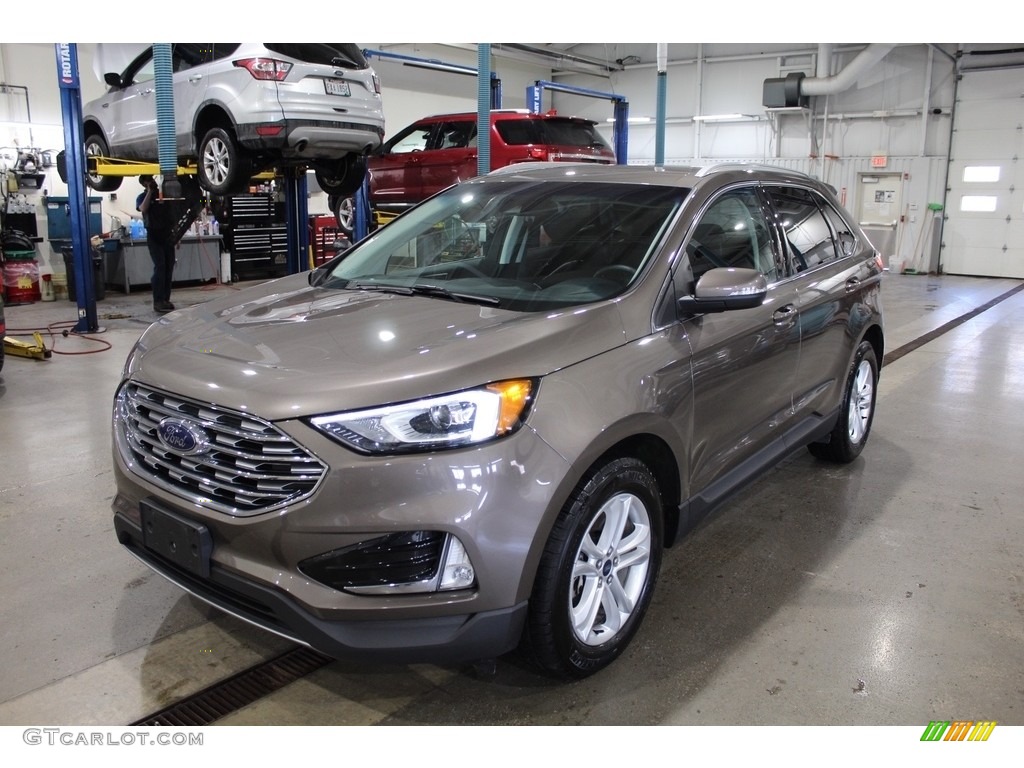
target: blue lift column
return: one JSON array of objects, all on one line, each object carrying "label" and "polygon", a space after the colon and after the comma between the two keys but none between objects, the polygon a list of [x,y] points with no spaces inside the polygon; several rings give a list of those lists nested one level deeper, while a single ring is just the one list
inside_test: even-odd
[{"label": "blue lift column", "polygon": [[288,274],[295,274],[309,269],[309,236],[307,182],[306,169],[300,166],[286,169],[285,178],[285,193],[286,227],[288,247]]},{"label": "blue lift column", "polygon": [[614,103],[614,146],[617,164],[627,165],[628,135],[628,117],[629,107],[627,99],[622,95],[562,84],[550,81],[539,80],[526,88],[526,101],[528,109],[535,114],[541,114],[542,108],[543,90],[551,90],[594,98],[610,100]]},{"label": "blue lift column", "polygon": [[58,81],[63,120],[71,234],[78,319],[74,331],[80,333],[101,331],[98,325],[87,220],[88,205],[85,184],[85,163],[80,84],[76,43],[56,43],[55,48]]}]

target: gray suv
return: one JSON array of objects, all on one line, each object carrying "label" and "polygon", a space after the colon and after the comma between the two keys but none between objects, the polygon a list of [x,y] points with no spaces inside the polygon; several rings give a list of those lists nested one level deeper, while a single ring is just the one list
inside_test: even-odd
[{"label": "gray suv", "polygon": [[[320,186],[330,194],[349,195],[359,188],[366,173],[366,155],[381,145],[384,126],[379,80],[355,43],[178,43],[171,46],[175,144],[180,164],[195,160],[200,185],[214,195],[229,195],[244,189],[255,172],[292,165],[312,166]],[[153,46],[145,48],[121,73],[106,73],[107,94],[83,106],[83,132],[86,154],[149,162],[159,159]],[[119,187],[122,177],[93,174],[86,179],[92,188],[109,192]]]},{"label": "gray suv", "polygon": [[533,164],[515,166],[457,185],[427,200],[323,267],[167,315],[148,329],[130,354],[114,404],[115,530],[122,545],[169,580],[223,610],[336,657],[449,662],[491,658],[521,646],[543,670],[561,677],[585,677],[616,659],[636,632],[650,602],[663,553],[713,507],[802,445],[824,461],[851,462],[869,439],[883,345],[880,257],[827,187],[803,175],[755,167],[677,168]]}]

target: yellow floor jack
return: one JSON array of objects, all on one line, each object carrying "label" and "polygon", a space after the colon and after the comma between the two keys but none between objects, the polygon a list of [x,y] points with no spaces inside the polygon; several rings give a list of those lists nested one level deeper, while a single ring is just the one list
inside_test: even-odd
[{"label": "yellow floor jack", "polygon": [[38,332],[33,332],[34,343],[24,342],[5,336],[3,339],[3,344],[5,356],[10,355],[43,360],[51,358],[53,352],[46,347],[42,335]]}]

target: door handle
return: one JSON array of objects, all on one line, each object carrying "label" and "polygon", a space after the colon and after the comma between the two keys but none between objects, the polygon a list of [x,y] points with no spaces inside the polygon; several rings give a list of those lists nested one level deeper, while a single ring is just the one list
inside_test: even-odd
[{"label": "door handle", "polygon": [[861,283],[860,279],[856,277],[852,277],[846,281],[845,286],[845,293],[851,293],[857,291],[860,287]]},{"label": "door handle", "polygon": [[201,80],[204,77],[200,74],[196,75],[194,75],[189,77],[188,79],[190,83],[195,83]]},{"label": "door handle", "polygon": [[790,304],[779,308],[773,314],[773,322],[780,325],[786,324],[793,320],[797,314],[797,310],[794,305]]}]

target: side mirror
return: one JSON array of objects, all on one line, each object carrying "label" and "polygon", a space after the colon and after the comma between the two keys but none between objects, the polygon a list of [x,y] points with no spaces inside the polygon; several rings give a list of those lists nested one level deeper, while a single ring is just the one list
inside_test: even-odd
[{"label": "side mirror", "polygon": [[308,274],[307,280],[310,286],[315,287],[323,283],[330,271],[324,265],[311,270]]},{"label": "side mirror", "polygon": [[123,87],[123,84],[119,73],[109,72],[104,74],[103,78],[105,83],[111,87],[119,89]]},{"label": "side mirror", "polygon": [[743,268],[715,268],[705,273],[697,282],[693,296],[684,296],[677,301],[680,313],[695,314],[754,308],[759,306],[763,303],[767,293],[767,283],[763,275],[756,270]]}]

